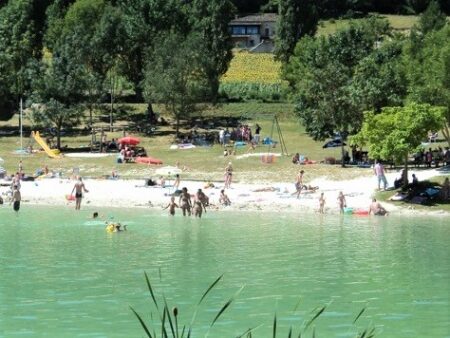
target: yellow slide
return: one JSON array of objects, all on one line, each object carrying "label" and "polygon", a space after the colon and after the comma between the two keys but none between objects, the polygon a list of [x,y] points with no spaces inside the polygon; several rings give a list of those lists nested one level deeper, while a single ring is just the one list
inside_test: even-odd
[{"label": "yellow slide", "polygon": [[60,157],[59,152],[59,150],[55,149],[50,149],[46,142],[41,138],[39,131],[34,132],[32,131],[31,135],[34,139],[41,147],[46,153],[49,157],[54,158],[58,158]]}]

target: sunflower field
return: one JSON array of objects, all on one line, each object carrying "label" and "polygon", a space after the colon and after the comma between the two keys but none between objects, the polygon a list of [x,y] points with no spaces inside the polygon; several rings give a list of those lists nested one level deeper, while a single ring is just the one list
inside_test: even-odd
[{"label": "sunflower field", "polygon": [[223,97],[231,101],[261,100],[262,101],[279,101],[283,99],[283,82],[280,77],[281,63],[274,60],[274,55],[267,53],[252,53],[241,51],[235,53],[230,63],[229,69],[222,78],[219,93]]}]

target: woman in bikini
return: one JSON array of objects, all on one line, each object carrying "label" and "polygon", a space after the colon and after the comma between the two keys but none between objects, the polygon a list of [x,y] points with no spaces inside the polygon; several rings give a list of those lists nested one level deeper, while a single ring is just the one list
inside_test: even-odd
[{"label": "woman in bikini", "polygon": [[232,175],[233,171],[232,164],[230,161],[225,169],[225,173],[224,188],[230,188],[231,183],[232,179]]},{"label": "woman in bikini", "polygon": [[192,204],[190,195],[186,187],[183,187],[179,199],[180,208],[182,209],[183,215],[184,216],[186,216],[186,211],[190,217],[191,216],[191,212]]}]

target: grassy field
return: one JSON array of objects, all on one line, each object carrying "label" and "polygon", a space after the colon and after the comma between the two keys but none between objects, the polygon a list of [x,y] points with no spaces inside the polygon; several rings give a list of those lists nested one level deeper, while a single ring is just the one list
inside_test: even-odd
[{"label": "grassy field", "polygon": [[[199,133],[216,132],[221,127],[240,122],[253,126],[258,122],[262,128],[262,137],[271,136],[278,141],[278,136],[275,131],[272,135],[273,114],[278,114],[281,129],[290,156],[283,156],[272,164],[263,164],[259,156],[237,159],[238,155],[247,154],[248,147],[238,148],[236,156],[223,157],[223,148],[216,144],[210,147],[200,147],[190,150],[170,150],[169,146],[173,143],[175,135],[173,127],[169,126],[159,127],[153,136],[133,134],[141,138],[142,144],[150,156],[161,159],[165,165],[174,165],[178,162],[189,167],[189,171],[183,174],[183,179],[210,180],[222,180],[224,169],[228,161],[232,161],[236,172],[236,180],[243,182],[270,182],[294,180],[299,167],[291,163],[292,154],[298,152],[313,160],[320,161],[329,156],[339,158],[340,150],[336,148],[330,149],[322,149],[323,142],[316,142],[306,135],[303,128],[292,114],[293,106],[288,104],[265,104],[252,102],[248,103],[228,104],[213,108],[209,107],[193,120],[200,122],[210,121],[209,129],[198,129]],[[115,164],[115,156],[93,159],[63,157],[59,159],[50,159],[43,152],[23,157],[24,170],[30,174],[44,165],[48,165],[50,169],[57,170],[68,176],[74,167],[79,168],[83,176],[98,177],[110,174],[114,168],[123,178],[151,177],[157,167],[138,164]],[[343,170],[338,166],[316,164],[301,167],[307,171],[306,180],[321,176],[326,176],[341,179],[352,177],[366,173],[368,169],[350,168]],[[0,155],[5,161],[4,167],[10,172],[16,171],[21,156],[12,153],[20,145],[18,136],[0,138],[1,147]],[[90,135],[84,136],[62,137],[62,144],[69,147],[86,146],[90,143]],[[252,153],[280,152],[280,147],[270,148],[261,145]],[[114,133],[107,133],[108,139],[122,137],[122,130]],[[11,128],[19,124],[16,118],[2,125]],[[145,107],[138,105],[133,107],[135,112],[142,111]],[[28,134],[23,141],[25,146],[31,141]],[[181,131],[187,132],[192,128],[186,125]],[[120,121],[124,127],[126,122]],[[33,147],[37,148],[36,142]]]},{"label": "grassy field", "polygon": [[[411,15],[379,15],[382,17],[387,19],[395,31],[407,31],[411,29],[418,21],[419,17]],[[317,35],[327,35],[335,33],[336,31],[345,27],[350,23],[350,19],[343,19],[341,20],[332,20],[322,21],[319,25]]]}]

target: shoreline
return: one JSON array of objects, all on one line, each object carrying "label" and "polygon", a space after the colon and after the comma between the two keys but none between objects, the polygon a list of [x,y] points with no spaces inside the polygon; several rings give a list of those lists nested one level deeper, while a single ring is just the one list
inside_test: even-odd
[{"label": "shoreline", "polygon": [[[302,193],[298,199],[293,194],[295,190],[294,182],[282,182],[272,183],[264,182],[260,184],[232,183],[231,188],[225,191],[231,201],[231,206],[220,206],[218,202],[220,191],[223,187],[223,182],[215,183],[215,188],[204,188],[205,182],[201,181],[181,181],[180,187],[187,187],[191,195],[201,188],[209,198],[212,206],[207,209],[212,212],[216,210],[237,212],[241,211],[298,212],[317,212],[319,204],[319,196],[323,192],[326,200],[325,209],[325,214],[339,214],[337,199],[340,190],[346,195],[347,206],[356,209],[368,209],[377,184],[374,175],[369,175],[353,179],[336,181],[321,177],[308,182],[308,185],[320,187],[316,192]],[[112,180],[87,178],[83,180],[89,192],[85,194],[82,203],[82,209],[88,207],[146,208],[158,210],[166,206],[170,199],[170,194],[174,192],[173,187],[145,186],[145,179],[120,179]],[[65,178],[43,178],[30,182],[21,182],[21,188],[23,204],[40,205],[65,206],[74,207],[74,202],[66,200],[66,196],[71,193],[75,181]],[[425,215],[448,216],[449,212],[441,210],[416,210],[413,205],[409,207],[398,206],[392,203],[382,202],[386,209],[392,214]],[[434,170],[420,171],[420,179],[424,180],[439,174]],[[398,172],[393,172],[386,175],[388,182],[392,183],[398,176]],[[0,192],[4,194],[9,188],[2,185]],[[411,170],[410,175],[415,172]]]}]

